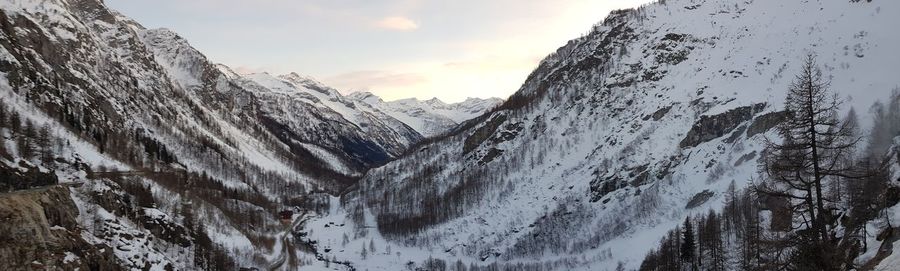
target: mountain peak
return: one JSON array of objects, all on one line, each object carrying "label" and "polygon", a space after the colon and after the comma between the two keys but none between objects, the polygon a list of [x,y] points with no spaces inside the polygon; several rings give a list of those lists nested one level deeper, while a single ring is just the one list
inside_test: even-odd
[{"label": "mountain peak", "polygon": [[354,100],[365,102],[370,104],[375,103],[381,103],[385,102],[378,96],[370,92],[366,91],[355,91],[357,92],[352,92],[346,96],[348,98]]},{"label": "mountain peak", "polygon": [[402,121],[424,136],[434,136],[444,132],[467,120],[477,117],[501,102],[496,100],[483,100],[476,98],[460,103],[448,104],[436,97],[424,101],[416,98],[407,98],[385,102],[378,96],[369,92],[361,91],[349,94],[348,98],[364,103],[397,119]]},{"label": "mountain peak", "polygon": [[301,75],[295,72],[292,72],[284,75],[276,76],[280,79],[299,85],[308,87],[325,88],[330,88],[325,85],[312,77],[308,76]]},{"label": "mountain peak", "polygon": [[219,64],[215,64],[215,67],[227,77],[227,78],[232,79],[240,77],[241,76],[230,67],[224,64],[218,63]]},{"label": "mountain peak", "polygon": [[432,106],[439,107],[447,106],[447,104],[441,100],[436,97],[434,97],[430,99],[423,102]]}]

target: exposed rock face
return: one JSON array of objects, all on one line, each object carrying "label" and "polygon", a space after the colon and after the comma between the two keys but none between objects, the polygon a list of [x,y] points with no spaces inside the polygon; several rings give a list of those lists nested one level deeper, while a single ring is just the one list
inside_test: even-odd
[{"label": "exposed rock face", "polygon": [[742,123],[751,119],[755,113],[765,109],[766,103],[760,103],[753,106],[748,106],[736,108],[728,111],[724,113],[710,116],[701,116],[679,145],[682,148],[696,147],[698,145],[716,138],[722,137],[736,128]]},{"label": "exposed rock face", "polygon": [[0,270],[121,270],[110,248],[103,245],[96,245],[89,243],[83,239],[76,220],[79,211],[70,197],[68,188],[60,186],[8,193],[0,195]]},{"label": "exposed rock face", "polygon": [[489,138],[494,135],[494,133],[499,127],[506,119],[505,115],[498,115],[492,119],[487,123],[483,126],[474,131],[473,134],[466,138],[465,143],[463,147],[463,153],[467,154],[480,146],[483,142]]},{"label": "exposed rock face", "polygon": [[778,111],[764,114],[757,117],[750,126],[747,132],[747,137],[751,137],[757,134],[764,133],[769,130],[786,120],[789,114],[787,111]]},{"label": "exposed rock face", "polygon": [[650,115],[654,121],[658,121],[662,119],[672,108],[672,106],[666,106],[668,107],[664,107],[658,110],[651,115]]},{"label": "exposed rock face", "polygon": [[705,190],[693,196],[686,206],[686,209],[690,209],[695,208],[705,203],[706,202],[715,195],[715,193],[708,190]]},{"label": "exposed rock face", "polygon": [[55,184],[58,182],[56,175],[49,173],[40,172],[37,168],[31,168],[25,172],[15,170],[0,162],[0,192],[24,189]]}]

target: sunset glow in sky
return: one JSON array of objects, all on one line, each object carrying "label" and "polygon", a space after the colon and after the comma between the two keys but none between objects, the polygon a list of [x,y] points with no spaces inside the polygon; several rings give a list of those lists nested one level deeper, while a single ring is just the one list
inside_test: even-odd
[{"label": "sunset glow in sky", "polygon": [[334,0],[159,0],[149,1],[124,0],[106,0],[107,5],[133,18],[150,28],[164,27],[172,29],[184,37],[213,61],[230,66],[241,73],[268,72],[275,74],[294,72],[314,77],[344,93],[360,90],[370,91],[388,100],[412,97],[423,99],[437,97],[448,102],[460,101],[468,97],[506,97],[515,92],[541,59],[569,40],[580,36],[605,17],[613,9],[639,6],[649,0],[463,0],[451,1],[399,0],[366,1]]}]

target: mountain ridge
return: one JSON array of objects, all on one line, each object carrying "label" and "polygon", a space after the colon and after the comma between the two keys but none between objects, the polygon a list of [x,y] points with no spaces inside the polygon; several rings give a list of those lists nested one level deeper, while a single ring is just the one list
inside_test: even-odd
[{"label": "mountain ridge", "polygon": [[[56,177],[29,185],[64,189],[79,211],[66,230],[75,239],[57,239],[61,242],[83,242],[111,248],[112,261],[124,269],[173,268],[178,270],[249,267],[264,268],[276,258],[291,256],[308,263],[321,263],[312,255],[282,248],[293,245],[294,239],[282,225],[277,213],[296,208],[315,208],[325,194],[339,194],[352,184],[369,168],[391,161],[423,136],[399,121],[379,112],[355,110],[356,105],[322,84],[294,75],[253,81],[211,61],[176,32],[166,29],[148,29],[96,0],[25,0],[21,1],[0,1],[0,110],[0,172],[9,176],[42,174]],[[270,81],[297,92],[287,93],[272,92]],[[88,259],[73,255],[64,257],[78,267]],[[11,189],[28,189],[29,183],[3,187]],[[0,260],[19,256],[3,252]],[[54,225],[30,225],[37,228],[50,228]],[[21,261],[0,261],[12,264]]]},{"label": "mountain ridge", "polygon": [[[600,270],[635,269],[666,232],[681,223],[689,214],[721,209],[729,185],[733,179],[739,189],[747,187],[757,176],[758,159],[768,137],[775,137],[771,122],[776,121],[796,65],[809,51],[817,53],[839,97],[852,97],[844,109],[865,108],[889,96],[897,84],[886,72],[895,69],[897,55],[886,49],[899,42],[890,36],[888,11],[900,8],[891,2],[787,2],[757,1],[734,3],[668,0],[629,10],[614,11],[586,35],[570,41],[541,62],[519,90],[504,103],[453,132],[415,147],[404,157],[368,172],[356,189],[338,199],[343,207],[309,223],[308,230],[320,233],[309,239],[330,244],[331,256],[374,268],[399,268],[403,262],[379,256],[360,257],[360,243],[388,246],[409,258],[431,258],[434,265],[468,265],[470,269]],[[357,231],[365,237],[342,241],[337,237]],[[327,227],[329,221],[350,224],[341,228]]]},{"label": "mountain ridge", "polygon": [[[233,270],[243,268],[338,270],[374,269],[387,270],[604,270],[635,269],[667,233],[689,217],[723,209],[730,191],[754,185],[767,142],[779,134],[773,129],[783,118],[785,93],[806,54],[816,53],[834,91],[848,102],[844,111],[867,108],[880,99],[893,98],[886,113],[895,114],[899,103],[895,71],[900,70],[900,40],[894,32],[900,3],[885,1],[756,1],[667,0],[633,9],[615,11],[583,36],[572,40],[544,59],[508,101],[474,99],[455,107],[436,99],[388,101],[364,93],[345,95],[306,76],[262,73],[243,75],[210,60],[171,30],[146,28],[95,0],[25,0],[0,3],[0,174],[9,177],[0,188],[28,195],[0,202],[15,220],[4,232],[34,229],[50,243],[8,242],[0,245],[0,265],[16,270],[60,263],[67,267],[101,266],[122,269]],[[891,184],[900,185],[900,139],[894,139],[889,163]],[[873,235],[864,254],[875,258],[879,248]],[[878,124],[865,114],[861,127],[874,130]],[[885,210],[900,218],[900,206]],[[898,260],[891,254],[884,265]],[[391,115],[407,114],[406,121]]]}]

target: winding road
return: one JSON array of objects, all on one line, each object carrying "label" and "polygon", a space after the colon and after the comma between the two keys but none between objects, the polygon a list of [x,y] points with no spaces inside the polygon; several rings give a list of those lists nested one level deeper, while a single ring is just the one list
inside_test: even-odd
[{"label": "winding road", "polygon": [[268,270],[272,271],[280,269],[285,263],[290,252],[288,244],[291,240],[291,235],[295,230],[298,226],[302,226],[310,217],[307,211],[304,211],[285,229],[280,238],[282,243],[282,248],[280,253],[273,262],[269,265]]}]

